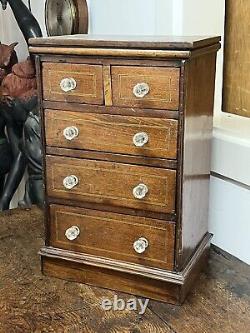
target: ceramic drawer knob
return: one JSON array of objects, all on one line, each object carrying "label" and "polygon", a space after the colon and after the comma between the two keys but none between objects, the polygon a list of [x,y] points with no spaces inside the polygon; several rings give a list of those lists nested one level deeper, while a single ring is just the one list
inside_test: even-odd
[{"label": "ceramic drawer knob", "polygon": [[74,226],[70,227],[70,228],[66,230],[65,235],[68,240],[72,241],[76,239],[77,239],[77,238],[80,234],[80,230],[77,226]]},{"label": "ceramic drawer knob", "polygon": [[144,132],[138,132],[140,133],[136,133],[133,138],[133,142],[136,147],[142,147],[146,144],[148,143],[149,139],[148,134]]},{"label": "ceramic drawer knob", "polygon": [[71,127],[66,127],[63,132],[63,134],[65,138],[66,139],[70,141],[76,138],[77,136],[78,138],[79,132],[78,128],[74,126],[69,126]]},{"label": "ceramic drawer knob", "polygon": [[149,93],[150,89],[149,85],[146,83],[139,83],[135,85],[133,89],[133,93],[135,97],[139,98],[143,98],[144,97]]},{"label": "ceramic drawer knob", "polygon": [[148,191],[148,187],[144,184],[140,184],[133,189],[133,194],[136,199],[140,199],[140,200],[144,198],[145,198],[146,194],[147,196]]},{"label": "ceramic drawer knob", "polygon": [[65,92],[69,92],[75,89],[77,86],[76,80],[73,78],[65,78],[61,80],[60,84],[61,90]]},{"label": "ceramic drawer knob", "polygon": [[147,239],[143,237],[140,237],[139,239],[134,242],[133,247],[136,253],[140,254],[144,253],[149,245],[149,243]]},{"label": "ceramic drawer knob", "polygon": [[73,189],[77,184],[78,186],[79,181],[77,176],[73,175],[69,176],[68,176],[63,180],[63,184],[65,188],[69,190]]}]

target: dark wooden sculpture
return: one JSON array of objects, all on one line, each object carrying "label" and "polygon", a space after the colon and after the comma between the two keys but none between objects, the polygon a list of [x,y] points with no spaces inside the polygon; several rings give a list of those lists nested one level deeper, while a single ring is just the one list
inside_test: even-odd
[{"label": "dark wooden sculpture", "polygon": [[[10,144],[7,138],[5,130],[6,124],[6,120],[0,112],[0,153],[1,157],[0,162],[0,194],[2,193],[4,185],[5,176],[10,170],[11,165],[13,158]],[[16,53],[14,49],[17,44],[13,43],[14,44],[8,45],[0,44],[0,87],[1,87],[2,82],[7,75],[11,70],[12,66],[18,61]]]},{"label": "dark wooden sculpture", "polygon": [[[0,210],[8,209],[11,200],[24,175],[25,170],[28,166],[28,177],[24,199],[19,203],[23,206],[28,207],[33,203],[42,206],[43,202],[42,179],[41,171],[42,167],[41,149],[39,125],[39,116],[37,112],[37,98],[35,74],[33,59],[29,59],[22,63],[16,65],[17,59],[13,49],[14,44],[12,44],[12,52],[9,58],[5,55],[1,69],[1,93],[2,97],[0,103],[0,133],[3,143],[2,150],[5,155],[4,161],[0,165],[1,170],[0,175]],[[28,9],[21,0],[10,0],[8,1],[13,11],[14,15],[26,41],[30,38],[42,36],[41,30],[38,23]],[[7,0],[0,0],[4,10],[7,6]],[[4,135],[6,131],[8,135],[9,143]],[[7,172],[8,175],[4,183],[4,177]]]}]

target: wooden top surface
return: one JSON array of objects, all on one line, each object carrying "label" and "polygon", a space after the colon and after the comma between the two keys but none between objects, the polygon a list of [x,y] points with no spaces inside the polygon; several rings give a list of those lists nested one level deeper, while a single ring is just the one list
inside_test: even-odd
[{"label": "wooden top surface", "polygon": [[29,44],[33,46],[56,46],[60,47],[65,46],[95,48],[109,48],[144,49],[176,50],[192,50],[220,43],[221,37],[217,36],[216,37],[194,36],[130,36],[108,35],[103,35],[79,34],[80,35],[61,36],[41,38],[33,38],[29,40]]}]

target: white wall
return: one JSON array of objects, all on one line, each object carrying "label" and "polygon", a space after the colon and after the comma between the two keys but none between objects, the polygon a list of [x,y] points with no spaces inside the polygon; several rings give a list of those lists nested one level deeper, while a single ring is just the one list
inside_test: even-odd
[{"label": "white wall", "polygon": [[[211,0],[207,1],[191,0],[183,0],[183,7],[182,34],[187,35],[222,35],[222,44],[223,46],[224,31],[224,22],[225,4],[225,0]],[[221,114],[222,94],[223,68],[223,47],[218,53],[217,64],[216,82],[215,101],[215,115]]]},{"label": "white wall", "polygon": [[249,187],[241,186],[234,182],[227,179],[224,180],[217,177],[211,177],[210,206],[210,231],[214,234],[213,243],[249,264],[250,264],[250,241],[249,237],[250,233],[250,218],[249,214],[250,192]]},{"label": "white wall", "polygon": [[105,2],[102,0],[90,0],[88,1],[90,13],[90,33],[99,34],[130,34],[147,35],[171,33],[172,29],[172,0],[128,0],[124,1],[120,0],[106,0]]},{"label": "white wall", "polygon": [[[7,12],[3,12],[0,5],[0,39],[1,43],[9,44],[14,42],[18,42],[19,43],[16,49],[21,60],[25,59],[28,55],[27,49],[25,46],[25,41],[20,31],[17,26],[14,16],[9,6],[8,7],[6,11]],[[27,4],[27,0],[23,1]]]}]

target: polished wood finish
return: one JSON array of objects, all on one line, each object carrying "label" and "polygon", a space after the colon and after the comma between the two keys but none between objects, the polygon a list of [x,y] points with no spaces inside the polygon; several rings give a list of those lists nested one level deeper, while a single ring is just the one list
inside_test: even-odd
[{"label": "polished wood finish", "polygon": [[[123,207],[169,213],[175,213],[175,190],[176,172],[172,170],[131,165],[127,164],[71,158],[55,156],[46,156],[47,176],[47,194],[52,197],[97,203],[103,203]],[[148,188],[148,192],[144,199],[136,199],[133,195],[133,189],[141,183],[145,184]],[[80,183],[71,190],[65,189],[63,185],[64,178],[71,175],[77,176]]]},{"label": "polished wood finish", "polygon": [[250,117],[250,82],[249,78],[250,66],[249,30],[250,12],[250,4],[249,0],[241,0],[237,1],[231,0],[227,0],[226,3],[225,30],[225,41],[224,45],[225,49],[224,58],[224,76],[223,99],[223,104],[222,108],[224,112],[234,113],[241,116]]},{"label": "polished wood finish", "polygon": [[64,260],[71,261],[81,264],[100,267],[113,270],[118,270],[122,272],[141,276],[160,281],[168,282],[181,285],[185,284],[185,281],[189,279],[190,274],[195,272],[194,268],[200,260],[200,259],[204,254],[209,246],[212,235],[208,233],[201,243],[199,245],[196,251],[187,264],[181,271],[177,272],[164,269],[156,268],[129,262],[102,257],[93,256],[93,255],[75,252],[62,249],[56,248],[50,246],[42,247],[40,251],[40,255],[47,257],[60,258]]},{"label": "polished wood finish", "polygon": [[[135,116],[135,108],[117,107],[112,106],[112,107],[108,106],[92,105],[76,103],[50,101],[43,100],[41,103],[44,109],[50,109],[64,111],[71,111],[85,113],[92,113],[107,114],[118,115],[131,116]],[[167,110],[163,110],[151,109],[142,108],[140,109],[136,109],[136,116],[140,117],[151,118],[155,118],[172,119],[178,120],[180,117],[179,112]]]},{"label": "polished wood finish", "polygon": [[[116,153],[161,158],[176,159],[177,155],[177,145],[178,123],[176,120],[152,118],[133,117],[129,116],[107,115],[109,114],[102,115],[90,113],[84,114],[77,112],[63,112],[60,110],[45,110],[46,141],[46,145],[51,146],[73,149],[81,149]],[[133,136],[141,132],[146,132],[149,138],[149,142],[142,147],[136,147],[133,142]],[[63,135],[63,130],[69,126],[74,126],[78,128],[79,134],[76,138],[70,141],[65,139]]]},{"label": "polished wood finish", "polygon": [[105,106],[111,106],[113,105],[112,94],[112,90],[111,73],[111,68],[109,65],[105,65],[104,67],[103,65],[103,72],[104,88],[105,102]]},{"label": "polished wood finish", "polygon": [[145,217],[166,221],[171,221],[176,222],[176,213],[163,213],[140,209],[135,209],[126,207],[116,206],[110,204],[102,203],[96,203],[84,201],[70,200],[64,199],[53,197],[47,197],[47,202],[49,206],[49,204],[70,205],[83,208],[91,209],[95,209],[106,212],[113,212],[115,213],[128,215],[135,216]]},{"label": "polished wood finish", "polygon": [[74,3],[76,3],[77,15],[76,25],[74,33],[77,33],[88,34],[89,24],[89,12],[88,7],[87,0],[79,0]]},{"label": "polished wood finish", "polygon": [[[181,184],[182,201],[179,212],[179,223],[182,227],[178,229],[180,243],[178,248],[177,265],[181,268],[192,254],[199,243],[207,231],[209,192],[211,149],[212,132],[213,122],[214,88],[216,58],[216,54],[209,54],[200,58],[193,60],[187,65],[185,63],[185,76],[186,88],[184,92],[184,110],[185,120],[182,138],[183,150],[183,154],[182,175],[180,180]],[[197,71],[201,71],[202,75],[196,75]]]},{"label": "polished wood finish", "polygon": [[66,55],[70,56],[74,55],[81,56],[93,56],[93,55],[97,57],[101,56],[110,57],[126,57],[139,58],[164,59],[168,58],[171,59],[176,59],[189,58],[191,53],[187,50],[183,51],[176,51],[168,50],[170,51],[158,50],[154,50],[130,49],[132,50],[124,49],[109,49],[105,48],[103,49],[81,48],[46,47],[42,47],[30,46],[29,51],[34,54],[43,54]]},{"label": "polished wood finish", "polygon": [[112,35],[108,36],[104,35],[79,35],[58,37],[40,38],[29,39],[29,45],[38,45],[44,47],[45,45],[50,46],[68,46],[73,47],[78,46],[94,48],[115,48],[135,49],[139,48],[146,49],[173,50],[190,50],[199,49],[219,43],[221,39],[220,37],[188,36],[128,36]]},{"label": "polished wood finish", "polygon": [[[182,303],[197,278],[199,271],[206,263],[211,236],[207,231],[208,191],[209,186],[210,154],[216,51],[220,48],[219,38],[190,39],[170,38],[168,43],[164,37],[151,42],[151,38],[123,38],[120,42],[104,36],[97,42],[94,36],[82,37],[74,36],[31,41],[30,51],[38,54],[38,81],[43,89],[48,90],[44,73],[46,66],[65,70],[62,77],[73,77],[71,68],[89,68],[89,73],[95,74],[98,90],[94,100],[82,99],[77,94],[77,89],[72,91],[72,100],[68,97],[59,100],[56,94],[40,101],[44,139],[44,156],[46,195],[46,245],[41,250],[43,270],[46,274],[126,292],[167,302]],[[132,242],[144,236],[151,242],[144,254],[133,253]],[[75,224],[83,230],[76,241],[68,241],[64,231]],[[133,146],[133,136],[140,132],[148,133],[149,141],[141,148]],[[79,131],[77,138],[65,141],[63,130],[69,126],[76,126]],[[140,184],[144,184],[149,188],[144,198],[140,199],[134,197],[133,189]],[[71,175],[78,176],[78,184],[70,190],[63,186],[64,178]],[[144,97],[139,97],[133,87],[138,83],[147,83],[150,89]],[[94,87],[87,75],[88,71],[83,70],[84,85]],[[58,90],[58,80],[54,82]],[[40,97],[45,96],[40,90]]]},{"label": "polished wood finish", "polygon": [[[103,77],[102,67],[97,65],[68,64],[44,63],[42,68],[43,82],[43,97],[45,100],[69,102],[87,103],[92,104],[97,104],[101,105],[104,104],[103,87]],[[77,85],[75,89],[71,91],[67,92],[63,92],[60,86],[60,82],[66,78],[72,78],[76,80]]]},{"label": "polished wood finish", "polygon": [[[230,333],[234,332],[249,333],[250,319],[250,287],[249,283],[250,267],[233,257],[217,248],[212,247],[210,253],[210,259],[206,267],[206,271],[199,275],[191,292],[182,306],[176,306],[150,300],[145,313],[139,314],[140,307],[137,311],[104,311],[101,307],[102,299],[114,300],[115,295],[126,302],[134,297],[128,294],[114,292],[110,290],[73,282],[60,279],[51,277],[51,273],[55,272],[59,277],[58,259],[48,261],[44,270],[49,276],[42,275],[40,271],[40,261],[37,254],[44,241],[43,213],[34,207],[30,210],[14,209],[0,214],[0,233],[1,237],[0,248],[1,257],[0,266],[1,301],[0,314],[0,332],[7,333],[55,332],[86,333],[122,332],[151,333]],[[160,295],[166,294],[175,301],[176,297],[173,293],[175,288],[163,290],[158,288],[161,284],[151,279],[151,288],[147,291],[154,298],[154,285],[159,291]],[[90,272],[88,280],[92,285],[97,277],[101,285],[103,281],[99,276],[104,270],[87,265],[83,266]],[[64,261],[64,268],[60,267],[62,271],[61,278],[65,278],[69,268],[77,267],[76,277],[80,279],[84,275],[84,271],[80,271],[79,265],[73,265]],[[136,283],[130,282],[132,289],[136,284],[141,290],[146,289],[140,282],[141,276],[136,276]],[[104,284],[113,282],[117,286],[116,279],[113,280],[111,271],[106,269],[108,277]],[[124,282],[126,277],[131,281],[132,274],[121,275]],[[167,283],[161,283],[166,287]]]},{"label": "polished wood finish", "polygon": [[209,245],[209,242],[204,242],[203,247],[200,247],[188,266],[175,277],[174,275],[165,271],[165,278],[156,278],[155,274],[153,278],[145,272],[138,274],[134,269],[134,275],[127,273],[125,269],[108,270],[106,266],[99,263],[95,265],[89,261],[87,266],[82,260],[72,253],[72,258],[66,253],[62,253],[63,251],[46,248],[41,250],[43,265],[43,273],[52,276],[85,283],[90,285],[101,286],[112,290],[121,291],[127,293],[150,298],[174,304],[182,304],[190,288],[200,272],[204,267],[207,261]]},{"label": "polished wood finish", "polygon": [[[177,68],[158,68],[138,67],[132,66],[128,67],[114,66],[111,68],[113,95],[113,104],[116,106],[124,106],[144,108],[178,110],[179,106],[179,80],[180,70]],[[137,84],[142,82],[148,84],[150,89],[148,94],[142,98],[137,98],[133,93],[133,89]]]},{"label": "polished wood finish", "polygon": [[[145,266],[155,267],[172,270],[174,263],[174,240],[175,224],[162,221],[145,218],[128,216],[119,214],[109,213],[92,210],[75,208],[68,206],[50,205],[51,225],[50,236],[50,244],[54,247],[97,256],[132,262]],[[144,253],[140,254],[136,253],[133,247],[133,243],[138,239],[138,235],[147,239],[149,243],[149,246]],[[80,234],[78,238],[73,241],[69,241],[65,236],[66,230],[73,226],[78,226],[80,230]],[[119,233],[116,232],[119,228]]]},{"label": "polished wood finish", "polygon": [[69,156],[67,157],[83,158],[97,160],[109,161],[139,165],[152,166],[170,169],[176,169],[178,164],[176,160],[168,160],[161,158],[150,157],[134,155],[117,154],[97,151],[83,150],[76,150],[78,149],[73,150],[69,148],[65,148],[46,146],[46,152],[48,155]]}]

